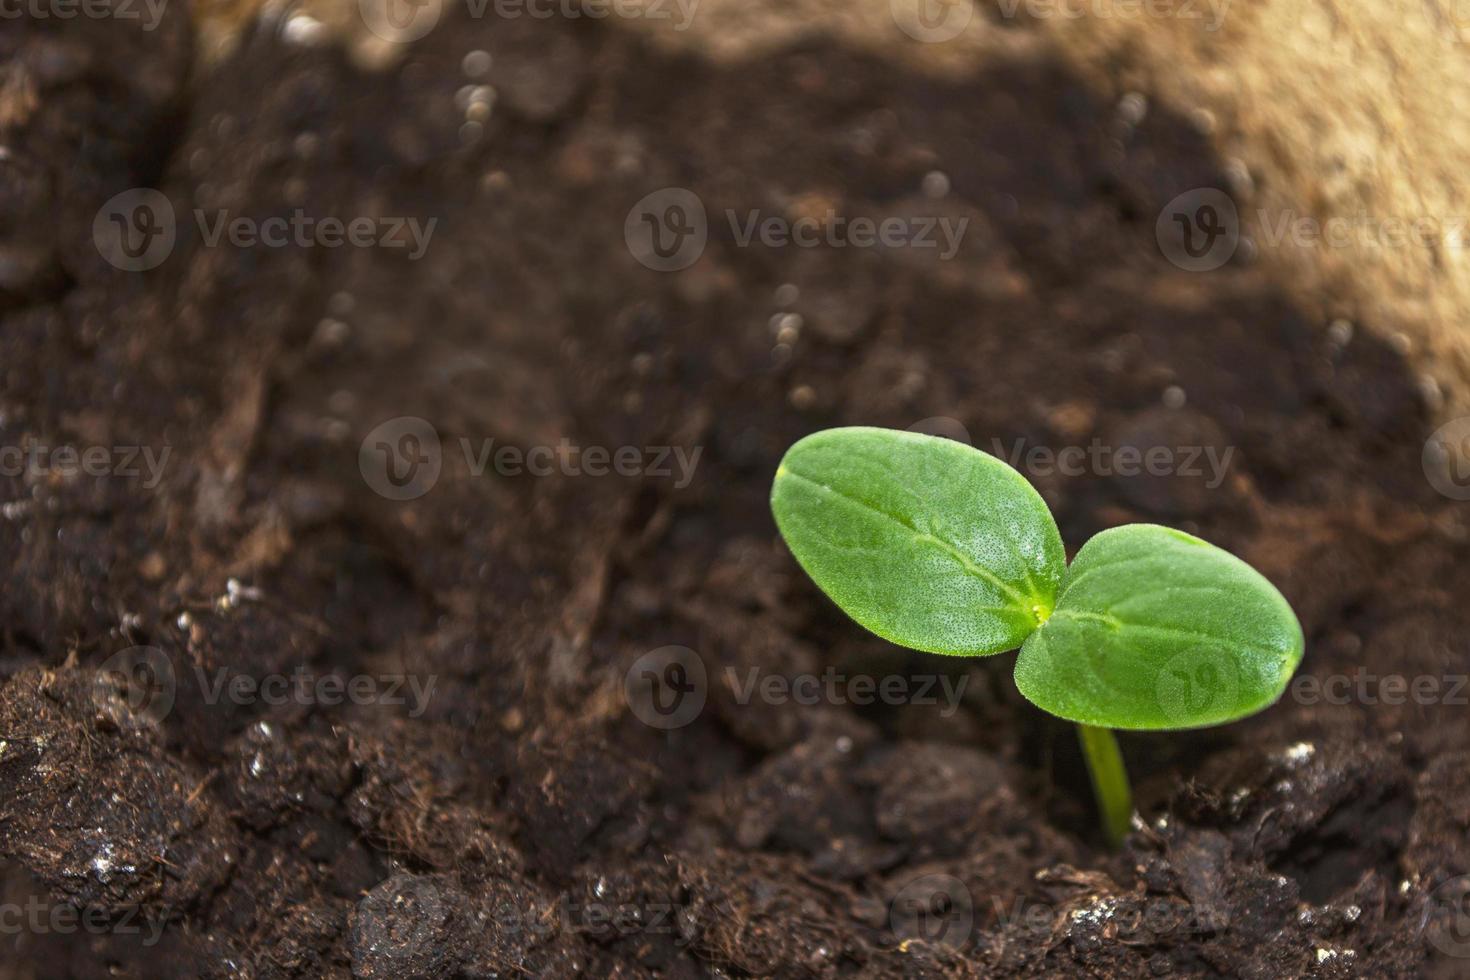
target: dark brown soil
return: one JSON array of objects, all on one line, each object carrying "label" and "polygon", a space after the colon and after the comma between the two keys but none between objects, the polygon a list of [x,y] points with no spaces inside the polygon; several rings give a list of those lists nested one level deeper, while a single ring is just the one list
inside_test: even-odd
[{"label": "dark brown soil", "polygon": [[[765,500],[776,459],[795,438],[824,425],[958,419],[980,444],[1172,446],[1209,440],[1236,450],[1226,482],[1037,476],[1070,544],[1125,520],[1165,520],[1231,548],[1264,570],[1295,603],[1309,639],[1303,674],[1457,678],[1467,673],[1470,561],[1464,509],[1428,486],[1418,456],[1431,424],[1412,374],[1372,320],[1323,296],[1307,310],[1247,260],[1210,275],[1182,273],[1158,253],[1153,216],[1180,191],[1227,180],[1185,107],[1154,104],[1136,126],[1119,116],[1118,99],[1043,61],[1017,61],[960,82],[942,82],[818,42],[727,69],[664,54],[601,22],[465,20],[433,31],[396,70],[363,75],[329,47],[292,47],[264,27],[218,70],[191,78],[189,26],[174,4],[160,30],[146,34],[104,21],[6,22],[0,37],[0,443],[171,447],[161,485],[116,477],[0,476],[0,834],[5,902],[93,910],[105,927],[4,929],[0,976],[53,977],[1458,976],[1468,951],[1456,900],[1470,870],[1470,717],[1461,694],[1428,705],[1293,698],[1246,722],[1215,731],[1125,738],[1144,822],[1119,854],[1101,846],[1073,735],[1018,698],[1006,655],[975,663],[896,651],[844,620],[799,572],[777,539]],[[168,261],[147,274],[113,270],[92,245],[92,219],[103,200],[137,185],[161,188],[177,211],[439,218],[421,262],[392,249],[209,248],[189,219]],[[953,262],[900,250],[739,248],[719,214],[831,207],[847,214],[968,216],[971,228]],[[695,479],[472,476],[449,449],[461,436],[500,444],[701,447]],[[830,664],[850,674],[970,677],[960,708],[738,703],[724,670],[818,675]],[[437,683],[422,715],[387,704],[268,706],[208,698],[196,671],[261,678],[302,668],[345,676],[409,672]],[[643,269],[624,246],[624,220],[635,200],[671,184],[696,191],[713,217],[705,258],[673,275]],[[426,497],[394,503],[368,489],[358,447],[374,426],[399,415],[430,419],[446,445],[444,474]],[[707,707],[690,725],[665,732],[640,722],[622,693],[634,661],[665,644],[696,649],[710,676]],[[161,719],[96,678],[99,664],[133,644],[163,650],[179,686]],[[477,142],[462,138],[462,56],[488,50],[498,98]],[[951,891],[932,919],[974,927],[907,931],[895,909],[937,881]],[[952,185],[940,201],[919,192],[935,169]],[[1359,320],[1350,341],[1325,329],[1336,315]],[[773,316],[799,314],[778,350]]]}]

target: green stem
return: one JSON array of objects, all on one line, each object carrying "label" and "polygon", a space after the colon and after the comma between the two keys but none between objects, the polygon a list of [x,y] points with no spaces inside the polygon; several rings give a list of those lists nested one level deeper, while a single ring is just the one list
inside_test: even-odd
[{"label": "green stem", "polygon": [[1112,847],[1118,847],[1130,829],[1133,808],[1130,787],[1124,763],[1115,737],[1111,729],[1078,724],[1077,730],[1091,779],[1103,826]]}]

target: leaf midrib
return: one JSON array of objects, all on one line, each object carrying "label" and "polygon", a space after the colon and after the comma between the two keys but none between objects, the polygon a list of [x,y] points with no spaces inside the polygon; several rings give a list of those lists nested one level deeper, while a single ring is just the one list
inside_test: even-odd
[{"label": "leaf midrib", "polygon": [[992,585],[1017,603],[1019,612],[1029,615],[1032,606],[1043,601],[1037,596],[1024,596],[989,570],[975,564],[954,544],[926,531],[921,530],[910,521],[897,514],[891,513],[866,501],[797,472],[783,464],[776,475],[795,478],[850,502],[903,528],[916,540],[930,543],[953,559],[968,574]]},{"label": "leaf midrib", "polygon": [[1235,638],[1223,637],[1182,627],[1125,621],[1112,614],[1068,609],[1060,606],[1052,614],[1052,619],[1059,618],[1101,622],[1115,632],[1126,630],[1131,631],[1159,633],[1190,638],[1194,640],[1232,647],[1240,645]]}]

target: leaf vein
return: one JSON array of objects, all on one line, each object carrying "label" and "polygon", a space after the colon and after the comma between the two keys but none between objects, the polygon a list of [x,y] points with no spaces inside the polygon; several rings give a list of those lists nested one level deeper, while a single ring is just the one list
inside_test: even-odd
[{"label": "leaf vein", "polygon": [[988,570],[975,564],[952,543],[920,529],[910,521],[842,491],[796,472],[787,466],[784,474],[815,486],[901,526],[917,540],[932,544],[952,558],[969,575],[987,582],[1024,607],[1028,599]]}]

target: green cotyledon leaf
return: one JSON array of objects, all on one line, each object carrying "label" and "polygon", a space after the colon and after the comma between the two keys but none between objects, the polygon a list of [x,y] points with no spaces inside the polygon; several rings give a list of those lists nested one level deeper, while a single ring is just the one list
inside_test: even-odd
[{"label": "green cotyledon leaf", "polygon": [[793,444],[779,465],[772,489],[771,505],[779,530],[802,568],[835,603],[862,626],[898,645],[934,653],[961,655],[991,654],[1018,647],[1052,612],[1065,566],[1065,553],[1056,524],[1042,498],[1020,474],[1001,460],[961,443],[918,433],[852,426],[818,432]]},{"label": "green cotyledon leaf", "polygon": [[1046,712],[1086,725],[1131,730],[1187,729],[1234,721],[1268,707],[1280,697],[1303,655],[1304,640],[1300,624],[1286,600],[1264,576],[1235,556],[1196,537],[1161,526],[1139,524],[1101,531],[1082,548],[1066,573],[1053,615],[1024,644],[1016,662],[1015,679],[1021,693]]}]

